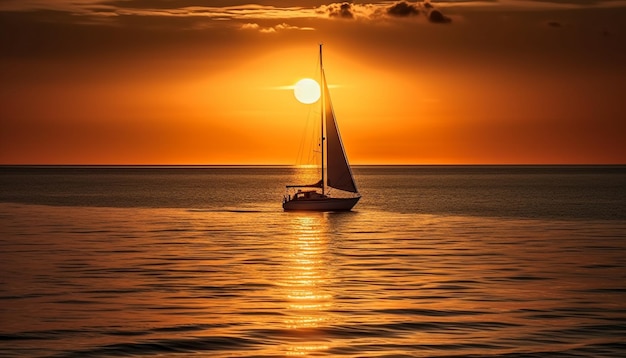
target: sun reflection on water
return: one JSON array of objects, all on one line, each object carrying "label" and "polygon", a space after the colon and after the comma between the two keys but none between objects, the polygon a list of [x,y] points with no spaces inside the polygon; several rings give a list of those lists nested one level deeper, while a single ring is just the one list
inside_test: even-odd
[{"label": "sun reflection on water", "polygon": [[329,342],[323,338],[319,328],[330,324],[332,320],[329,311],[333,305],[334,298],[329,287],[333,280],[333,272],[329,255],[329,240],[324,229],[325,221],[323,214],[298,214],[292,221],[294,235],[285,247],[286,251],[282,279],[279,284],[284,288],[285,311],[286,317],[284,321],[285,327],[297,335],[300,340],[284,348],[287,356],[302,356],[329,349]]}]

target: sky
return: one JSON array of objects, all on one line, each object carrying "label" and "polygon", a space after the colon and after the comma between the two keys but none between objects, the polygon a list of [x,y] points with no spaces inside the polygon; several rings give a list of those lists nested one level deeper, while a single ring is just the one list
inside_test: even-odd
[{"label": "sky", "polygon": [[318,106],[299,103],[290,88],[300,79],[317,76],[318,45],[323,42],[325,70],[345,148],[351,164],[626,164],[626,1],[509,0],[463,1],[373,1],[331,2],[308,0],[0,0],[0,164],[294,164],[305,127]]}]

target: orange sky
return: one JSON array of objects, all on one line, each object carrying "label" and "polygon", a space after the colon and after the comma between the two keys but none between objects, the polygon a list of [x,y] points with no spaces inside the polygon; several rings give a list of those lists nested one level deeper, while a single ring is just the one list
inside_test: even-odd
[{"label": "orange sky", "polygon": [[7,0],[0,3],[0,164],[294,164],[311,105],[300,104],[286,87],[316,74],[318,43],[324,42],[324,60],[334,105],[349,159],[352,164],[595,163],[626,163],[626,1],[553,2],[500,0],[496,1],[431,2],[356,1],[344,4],[307,0],[284,1],[155,1],[139,0],[117,1],[83,0],[29,1]]}]

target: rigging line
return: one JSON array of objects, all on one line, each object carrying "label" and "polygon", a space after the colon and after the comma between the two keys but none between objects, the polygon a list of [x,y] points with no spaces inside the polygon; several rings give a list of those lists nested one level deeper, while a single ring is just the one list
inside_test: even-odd
[{"label": "rigging line", "polygon": [[[311,125],[312,112],[313,108],[309,107],[308,114],[306,117],[306,120],[302,130],[299,147],[296,158],[296,165],[303,164],[307,164],[305,160],[305,150],[306,152],[310,151],[305,147],[311,147],[310,140],[307,139],[307,133],[310,131],[309,128]],[[310,158],[306,158],[307,160]]]}]

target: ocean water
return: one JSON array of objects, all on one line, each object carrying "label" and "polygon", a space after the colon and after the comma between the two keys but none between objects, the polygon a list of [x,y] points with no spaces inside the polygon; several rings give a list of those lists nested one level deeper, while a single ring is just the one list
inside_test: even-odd
[{"label": "ocean water", "polygon": [[0,167],[0,357],[271,357],[294,356],[329,357],[626,357],[626,166],[414,167],[355,167],[354,172],[363,197],[351,213],[284,213],[280,207],[285,184],[310,178],[311,172],[293,168],[209,167]]}]

